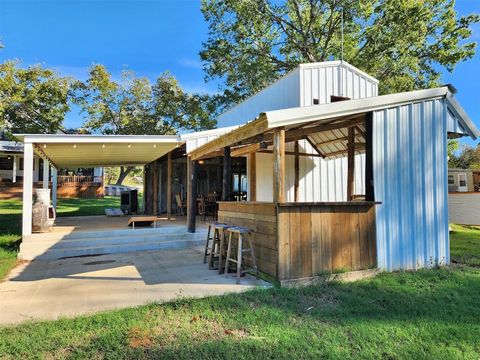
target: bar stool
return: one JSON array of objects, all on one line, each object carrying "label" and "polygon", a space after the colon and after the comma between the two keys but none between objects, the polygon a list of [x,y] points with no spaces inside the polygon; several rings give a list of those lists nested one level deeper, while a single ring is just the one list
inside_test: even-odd
[{"label": "bar stool", "polygon": [[[241,227],[230,227],[226,230],[229,231],[228,244],[226,259],[225,264],[225,276],[228,277],[229,262],[237,263],[236,283],[240,285],[240,279],[242,272],[242,262],[243,254],[250,251],[250,259],[253,265],[250,270],[255,271],[256,277],[258,280],[258,269],[255,258],[254,253],[254,249],[252,243],[250,234],[251,230]],[[235,259],[231,257],[232,245],[234,238],[234,234],[236,234],[237,242],[237,258]],[[244,237],[248,240],[249,248],[243,248],[243,243]]]},{"label": "bar stool", "polygon": [[[223,223],[213,222],[207,222],[208,227],[207,234],[204,256],[203,262],[206,263],[207,257],[209,255],[209,270],[213,269],[213,266],[215,258],[218,258],[219,264],[219,274],[222,270],[225,236],[225,231],[228,227],[228,225]],[[210,245],[210,240],[212,240],[211,248]]]}]

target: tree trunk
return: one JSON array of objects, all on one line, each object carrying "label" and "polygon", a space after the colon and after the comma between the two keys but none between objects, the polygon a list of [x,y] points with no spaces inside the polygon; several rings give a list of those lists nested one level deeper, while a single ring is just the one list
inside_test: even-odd
[{"label": "tree trunk", "polygon": [[121,166],[120,169],[120,173],[115,185],[121,185],[128,174],[132,171],[134,167],[132,166],[126,166],[128,167]]}]

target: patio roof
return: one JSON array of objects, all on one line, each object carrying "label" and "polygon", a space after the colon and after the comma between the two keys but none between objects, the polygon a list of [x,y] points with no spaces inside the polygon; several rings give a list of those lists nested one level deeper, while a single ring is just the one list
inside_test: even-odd
[{"label": "patio roof", "polygon": [[263,142],[269,145],[272,143],[272,133],[275,128],[283,127],[286,131],[285,136],[286,142],[302,139],[308,140],[321,157],[328,158],[344,157],[347,151],[346,141],[347,143],[348,128],[355,128],[355,153],[364,152],[365,134],[365,117],[367,113],[380,110],[413,103],[429,99],[445,98],[451,110],[459,120],[465,132],[474,139],[480,136],[479,131],[453,95],[451,86],[447,85],[438,88],[365,98],[304,107],[299,107],[270,111],[260,114],[256,119],[209,142],[190,152],[192,160],[200,159],[225,147],[245,147],[245,145]]},{"label": "patio roof", "polygon": [[184,143],[178,136],[154,135],[79,135],[57,134],[19,134],[14,136],[22,142],[33,144],[35,151],[41,156],[48,159],[56,168],[133,165],[143,165],[155,160]]}]

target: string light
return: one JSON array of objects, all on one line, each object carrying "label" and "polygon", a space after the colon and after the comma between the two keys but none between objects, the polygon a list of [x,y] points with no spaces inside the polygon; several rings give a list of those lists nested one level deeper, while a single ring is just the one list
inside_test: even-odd
[{"label": "string light", "polygon": [[43,148],[47,148],[47,144],[45,144],[44,143]]},{"label": "string light", "polygon": [[131,144],[128,144],[128,148],[131,148]]},{"label": "string light", "polygon": [[75,144],[74,143],[73,148],[76,148],[78,146]]},{"label": "string light", "polygon": [[102,144],[102,148],[105,148],[105,144]]}]

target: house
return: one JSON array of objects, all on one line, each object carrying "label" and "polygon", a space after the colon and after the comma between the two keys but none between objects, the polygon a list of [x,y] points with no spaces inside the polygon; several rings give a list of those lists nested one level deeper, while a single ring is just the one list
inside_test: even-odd
[{"label": "house", "polygon": [[[0,139],[0,182],[10,182],[15,183],[23,178],[23,144],[13,141],[9,141],[4,138]],[[43,164],[42,159],[38,156],[34,156],[33,182],[41,181],[43,177]]]},{"label": "house", "polygon": [[449,192],[469,192],[480,191],[480,171],[476,170],[466,169],[448,168],[448,188]]},{"label": "house", "polygon": [[[199,195],[214,195],[221,199],[218,203],[218,221],[251,229],[259,269],[282,282],[311,277],[324,272],[378,268],[382,270],[415,269],[449,263],[447,138],[465,136],[476,139],[480,133],[454,96],[455,90],[452,86],[377,96],[378,81],[345,62],[327,62],[300,66],[262,91],[219,116],[219,125],[228,127],[171,138],[86,136],[81,139],[27,135],[20,137],[25,143],[29,170],[34,148],[58,168],[71,163],[120,164],[145,164],[144,207],[146,213],[159,214],[165,212],[169,219],[177,206],[181,211],[186,203],[188,231],[193,234],[197,229],[197,203]],[[30,236],[31,190],[28,194],[29,179],[24,192],[24,236]],[[109,157],[103,155],[102,144],[109,149],[113,143],[120,151]],[[71,143],[82,144],[84,151],[76,151]]]}]

